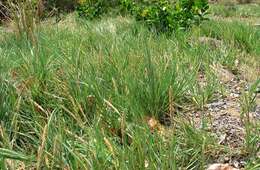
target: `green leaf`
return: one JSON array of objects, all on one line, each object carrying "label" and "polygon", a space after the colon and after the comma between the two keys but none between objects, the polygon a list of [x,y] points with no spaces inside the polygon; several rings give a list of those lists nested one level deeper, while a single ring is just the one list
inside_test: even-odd
[{"label": "green leaf", "polygon": [[0,148],[0,157],[12,159],[19,160],[29,160],[32,158],[21,153],[19,153],[15,151],[3,148]]}]

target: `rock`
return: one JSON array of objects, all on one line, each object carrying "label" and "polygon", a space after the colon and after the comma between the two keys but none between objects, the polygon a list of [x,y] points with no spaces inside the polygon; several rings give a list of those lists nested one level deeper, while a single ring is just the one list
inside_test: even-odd
[{"label": "rock", "polygon": [[226,102],[224,101],[216,101],[218,102],[214,102],[207,105],[209,107],[220,107],[226,104]]},{"label": "rock", "polygon": [[224,83],[230,82],[236,78],[234,74],[233,73],[226,69],[221,65],[217,64],[218,65],[211,65],[211,67],[214,71],[220,81]]},{"label": "rock", "polygon": [[207,103],[207,108],[211,111],[219,111],[220,109],[224,109],[226,104],[226,102],[224,101],[219,101],[215,102],[212,103],[208,104]]},{"label": "rock", "polygon": [[240,95],[237,93],[230,93],[230,97],[235,98],[239,98]]},{"label": "rock", "polygon": [[215,163],[217,164],[213,164],[208,167],[207,170],[240,170],[238,169],[233,167],[227,164],[221,164]]}]

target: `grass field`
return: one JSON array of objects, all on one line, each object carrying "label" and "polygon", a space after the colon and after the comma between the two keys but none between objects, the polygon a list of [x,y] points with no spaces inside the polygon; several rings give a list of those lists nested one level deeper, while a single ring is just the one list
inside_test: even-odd
[{"label": "grass field", "polygon": [[[260,118],[259,109],[260,61],[260,48],[259,5],[242,5],[230,7],[232,10],[223,5],[211,5],[210,20],[185,32],[179,31],[170,36],[151,32],[145,26],[129,17],[105,17],[97,21],[81,21],[72,14],[57,24],[52,24],[48,21],[42,23],[37,35],[38,39],[38,46],[33,46],[24,39],[19,39],[7,28],[0,28],[0,169],[140,169],[205,169],[209,164],[217,162],[225,163],[245,169],[260,170]],[[221,109],[218,103],[223,100],[227,106]],[[231,128],[225,125],[226,121],[231,124]],[[212,111],[213,104],[217,104]]]}]

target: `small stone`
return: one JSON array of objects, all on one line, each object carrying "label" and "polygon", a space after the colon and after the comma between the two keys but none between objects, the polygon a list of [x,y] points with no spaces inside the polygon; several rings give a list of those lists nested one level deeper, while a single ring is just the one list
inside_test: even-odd
[{"label": "small stone", "polygon": [[246,162],[242,160],[241,162],[240,160],[240,163],[241,167],[245,167],[246,166]]},{"label": "small stone", "polygon": [[145,168],[148,168],[149,167],[149,163],[146,159],[145,161]]},{"label": "small stone", "polygon": [[235,168],[239,168],[239,162],[238,161],[234,161],[233,165],[234,165]]},{"label": "small stone", "polygon": [[239,94],[235,93],[231,93],[230,96],[230,97],[237,98],[239,97]]},{"label": "small stone", "polygon": [[225,157],[224,160],[225,163],[228,163],[230,161],[229,157]]}]

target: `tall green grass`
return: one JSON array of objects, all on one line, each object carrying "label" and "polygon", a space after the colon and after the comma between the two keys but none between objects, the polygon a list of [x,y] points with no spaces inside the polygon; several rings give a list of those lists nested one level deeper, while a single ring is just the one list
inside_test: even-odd
[{"label": "tall green grass", "polygon": [[[83,22],[67,28],[59,25],[55,26],[46,25],[38,30],[37,36],[38,44],[37,49],[25,40],[17,40],[13,34],[3,35],[4,39],[0,45],[0,136],[0,162],[3,168],[15,167],[22,163],[28,168],[33,167],[37,169],[133,169],[177,169],[181,167],[185,169],[204,169],[206,165],[220,154],[229,151],[224,147],[217,144],[216,140],[212,134],[204,129],[196,129],[188,120],[183,118],[183,114],[192,107],[203,111],[205,105],[214,98],[214,94],[220,90],[219,83],[209,65],[234,57],[240,50],[228,50],[223,52],[224,47],[214,49],[209,45],[201,45],[197,40],[198,36],[204,35],[222,38],[235,44],[247,44],[249,48],[241,48],[248,52],[257,53],[257,39],[248,39],[238,40],[236,32],[224,32],[213,27],[211,22],[202,27],[189,32],[177,32],[171,36],[152,33],[143,26],[128,19],[119,17],[114,19],[105,18],[97,22]],[[151,132],[145,120],[145,116],[154,117],[159,120],[168,115],[175,118],[171,121],[171,126],[157,132]],[[197,77],[201,74],[205,74],[206,85],[202,86]],[[227,25],[228,29],[233,30],[233,26]],[[190,37],[196,38],[193,43]],[[15,159],[11,163],[7,159]],[[174,107],[174,112],[169,108]],[[165,121],[160,122],[166,125]],[[243,28],[248,31],[248,27]]]},{"label": "tall green grass", "polygon": [[209,13],[213,14],[214,16],[227,17],[236,17],[245,18],[256,17],[256,18],[260,16],[260,5],[258,4],[245,4],[241,5],[235,4],[223,4],[219,3],[221,4],[216,4],[211,6]]}]

